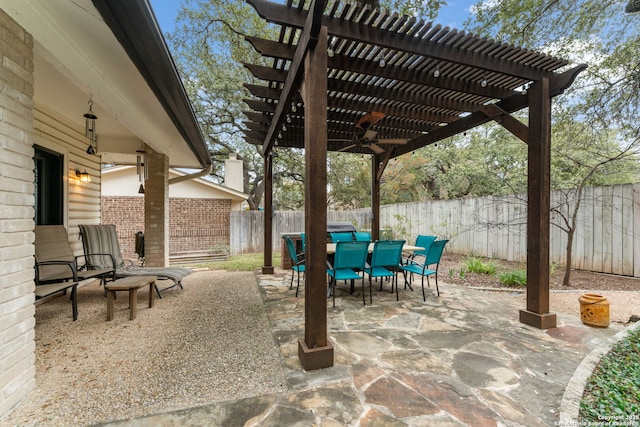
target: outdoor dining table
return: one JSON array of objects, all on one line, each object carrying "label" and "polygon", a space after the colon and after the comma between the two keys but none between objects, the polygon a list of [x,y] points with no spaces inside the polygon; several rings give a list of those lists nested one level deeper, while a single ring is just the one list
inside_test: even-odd
[{"label": "outdoor dining table", "polygon": [[[426,248],[409,244],[408,244],[403,244],[403,252],[411,252],[423,250]],[[327,255],[330,256],[335,254],[336,250],[336,243],[327,243]],[[372,253],[376,242],[371,242],[368,247],[368,253]],[[352,279],[350,289],[350,293],[354,293],[354,283]],[[331,295],[330,294],[331,290],[329,288],[327,296]],[[328,263],[333,261],[327,260]]]},{"label": "outdoor dining table", "polygon": [[[423,250],[426,248],[418,246],[417,246],[409,244],[404,244],[403,247],[403,252],[411,252]],[[335,254],[336,250],[336,243],[327,243],[327,254]],[[373,253],[374,243],[376,242],[371,242],[368,248],[369,253]]]}]

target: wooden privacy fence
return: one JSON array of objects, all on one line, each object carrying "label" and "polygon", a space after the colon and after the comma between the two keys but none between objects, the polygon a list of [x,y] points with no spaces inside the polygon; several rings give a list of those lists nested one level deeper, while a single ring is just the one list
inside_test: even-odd
[{"label": "wooden privacy fence", "polygon": [[[381,229],[391,229],[394,237],[414,241],[417,234],[427,234],[450,239],[447,250],[452,253],[526,262],[526,200],[524,196],[492,196],[486,197],[409,203],[381,206]],[[580,204],[573,244],[573,267],[579,269],[640,277],[640,184],[621,185],[586,188]],[[231,254],[262,252],[263,247],[263,211],[233,211],[231,215]],[[550,234],[550,256],[553,263],[562,266],[566,263],[567,234],[559,227],[565,227],[562,220],[575,206],[575,197],[572,192],[556,191],[551,193],[552,219]],[[280,234],[304,231],[304,211],[274,211],[273,216],[273,250],[280,251]],[[358,230],[371,229],[371,209],[348,211],[328,211],[327,216],[329,222],[338,221],[351,222]]]}]

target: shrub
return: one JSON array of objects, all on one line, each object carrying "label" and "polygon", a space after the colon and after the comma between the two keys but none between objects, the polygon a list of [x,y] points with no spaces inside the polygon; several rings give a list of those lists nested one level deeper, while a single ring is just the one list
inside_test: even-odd
[{"label": "shrub", "polygon": [[517,270],[507,271],[500,274],[499,277],[501,283],[507,286],[525,287],[527,282],[527,275],[526,270],[520,269]]},{"label": "shrub", "polygon": [[640,329],[635,329],[629,333],[627,337],[616,343],[606,355],[602,358],[594,371],[587,381],[584,394],[580,404],[579,421],[595,425],[603,420],[609,420],[610,425],[638,425],[640,409],[640,350]]},{"label": "shrub", "polygon": [[481,258],[472,256],[468,256],[465,260],[465,263],[467,271],[482,274],[492,275],[496,274],[498,263],[494,260],[489,260],[485,261]]}]

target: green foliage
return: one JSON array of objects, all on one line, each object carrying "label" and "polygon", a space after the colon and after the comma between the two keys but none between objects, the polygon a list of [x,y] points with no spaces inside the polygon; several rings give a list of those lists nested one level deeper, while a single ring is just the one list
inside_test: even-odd
[{"label": "green foliage", "polygon": [[408,242],[412,243],[412,239],[415,239],[415,237],[412,233],[412,225],[417,227],[420,223],[412,224],[409,218],[405,217],[406,216],[396,214],[394,217],[395,221],[395,225],[393,228],[393,233],[394,239],[404,240]]},{"label": "green foliage", "polygon": [[475,273],[483,274],[492,275],[496,274],[498,264],[496,260],[485,260],[479,257],[472,256],[468,256],[465,260],[465,264],[467,271]]},{"label": "green foliage", "polygon": [[[202,267],[214,270],[241,271],[253,271],[261,269],[264,264],[264,255],[261,253],[256,253],[254,254],[246,254],[231,256],[225,261],[221,261],[212,263],[207,263],[197,264],[196,267]],[[273,253],[273,265],[280,265],[281,257],[279,253]]]},{"label": "green foliage", "polygon": [[337,209],[357,209],[371,206],[371,164],[369,156],[358,155],[332,152],[328,154],[328,169],[327,173],[328,191],[328,204]]},{"label": "green foliage", "polygon": [[612,426],[616,421],[620,425],[637,425],[639,421],[640,407],[640,328],[629,332],[628,336],[614,345],[608,353],[602,358],[594,371],[587,381],[583,397],[580,403],[579,418],[580,422],[594,423],[608,420]]},{"label": "green foliage", "polygon": [[518,270],[507,271],[499,274],[499,278],[501,283],[507,286],[522,287],[526,287],[527,279],[527,275],[526,270],[522,269],[516,269]]}]

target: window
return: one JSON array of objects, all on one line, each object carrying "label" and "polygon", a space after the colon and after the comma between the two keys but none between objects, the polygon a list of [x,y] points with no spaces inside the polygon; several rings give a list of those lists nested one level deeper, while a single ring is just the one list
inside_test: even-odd
[{"label": "window", "polygon": [[35,172],[35,221],[37,225],[50,225],[63,224],[63,208],[64,204],[63,185],[63,181],[64,155],[60,154],[37,145],[35,145]]}]

